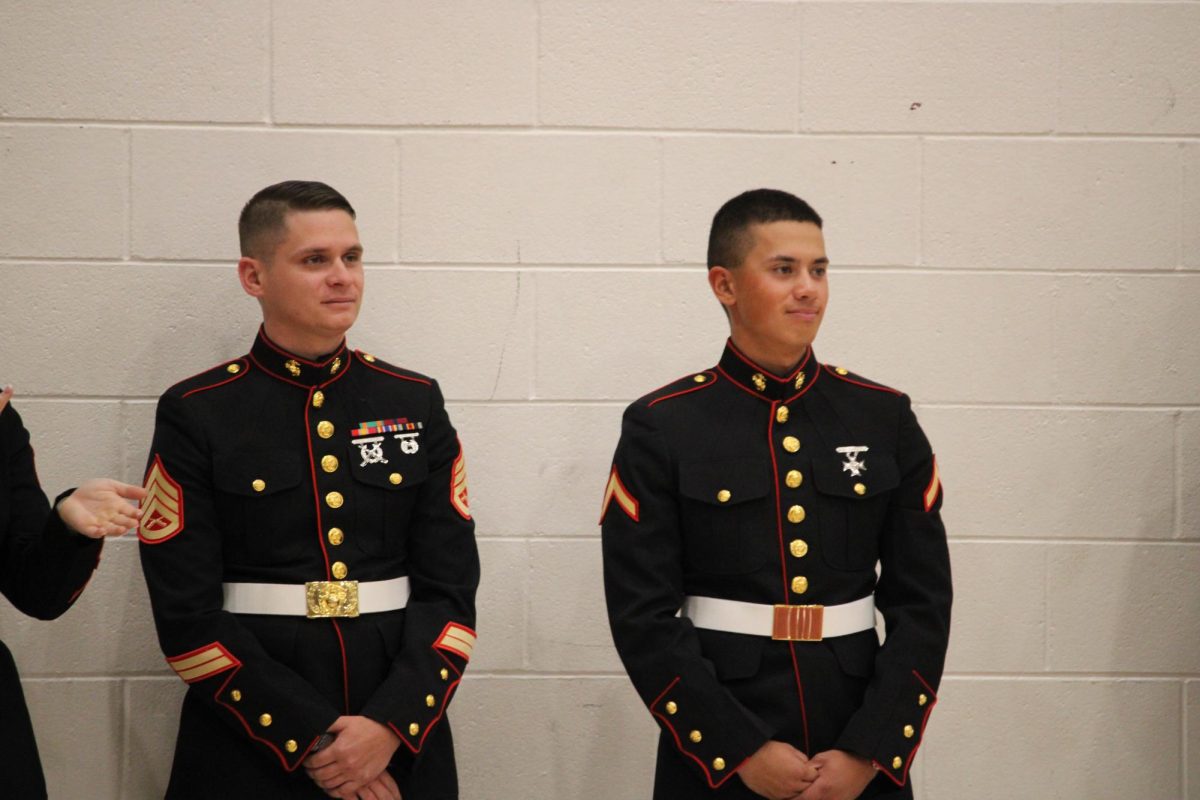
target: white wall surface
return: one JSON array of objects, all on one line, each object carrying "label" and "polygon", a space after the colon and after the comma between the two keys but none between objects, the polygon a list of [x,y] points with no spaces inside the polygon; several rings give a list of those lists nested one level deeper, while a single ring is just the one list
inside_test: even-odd
[{"label": "white wall surface", "polygon": [[[461,0],[430,2],[0,0],[0,381],[15,384],[50,493],[100,473],[141,481],[156,397],[167,385],[247,349],[258,309],[237,287],[235,219],[242,203],[261,186],[290,177],[328,180],[355,203],[369,263],[367,303],[351,343],[441,379],[468,454],[483,565],[477,657],[453,707],[465,800],[632,799],[648,797],[656,730],[621,671],[604,622],[596,516],[623,405],[653,387],[715,362],[726,329],[701,270],[710,215],[730,195],[765,184],[805,196],[826,217],[834,299],[816,353],[911,393],[943,468],[957,595],[947,677],[914,774],[920,799],[1200,798],[1200,115],[1200,2],[849,2]],[[17,653],[54,798],[154,798],[164,789],[183,686],[165,666],[155,641],[133,537],[111,541],[83,599],[60,621],[41,624],[0,608],[0,635]]]}]

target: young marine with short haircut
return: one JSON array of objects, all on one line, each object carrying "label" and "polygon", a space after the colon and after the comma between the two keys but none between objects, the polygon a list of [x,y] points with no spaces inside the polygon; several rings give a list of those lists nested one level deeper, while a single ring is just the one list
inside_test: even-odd
[{"label": "young marine with short haircut", "polygon": [[[601,521],[608,614],[616,646],[636,689],[661,729],[653,797],[659,800],[750,798],[821,800],[912,797],[908,770],[937,697],[948,639],[952,590],[946,537],[939,513],[943,496],[934,455],[903,393],[818,360],[812,347],[830,296],[822,220],[808,204],[785,192],[761,188],[726,202],[713,219],[708,252],[708,283],[727,314],[732,333],[718,362],[641,398],[627,409],[605,494]],[[887,638],[881,646],[875,631],[875,610],[883,615]]]}]

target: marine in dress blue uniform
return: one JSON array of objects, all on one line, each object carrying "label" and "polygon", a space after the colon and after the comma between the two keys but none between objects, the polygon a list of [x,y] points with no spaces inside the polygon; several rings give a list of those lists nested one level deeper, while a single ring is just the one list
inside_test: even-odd
[{"label": "marine in dress blue uniform", "polygon": [[[53,620],[66,612],[81,595],[98,565],[103,545],[102,535],[119,535],[136,524],[136,509],[126,501],[142,496],[141,488],[98,478],[59,495],[52,508],[39,482],[29,434],[15,408],[9,405],[10,388],[0,394],[0,455],[3,459],[3,470],[0,474],[0,592],[21,612],[41,620]],[[4,732],[4,772],[0,782],[3,796],[24,800],[45,799],[47,791],[36,742],[14,659],[4,643],[0,641],[0,719]],[[69,516],[86,536],[67,523],[57,509],[69,500],[76,513]]]},{"label": "marine in dress blue uniform", "polygon": [[[786,742],[816,768],[782,797],[839,796],[817,776],[833,777],[831,753],[849,754],[863,797],[911,798],[908,770],[936,701],[948,636],[951,584],[945,532],[939,514],[943,493],[935,458],[904,393],[818,360],[810,344],[816,327],[786,340],[813,319],[764,323],[762,297],[746,290],[744,280],[730,314],[734,333],[716,365],[685,376],[636,401],[626,410],[604,501],[602,523],[606,595],[614,641],[635,687],[661,729],[654,798],[760,798],[738,775],[768,742]],[[819,325],[824,299],[799,272],[824,271],[823,243],[815,266],[790,249],[785,235],[759,264],[746,263],[732,271],[763,268],[766,280],[794,283],[777,295],[786,313],[805,308]],[[790,201],[762,189],[732,201],[750,209],[749,233],[779,222],[815,238],[821,222],[789,215]],[[742,336],[763,353],[782,342],[787,368],[759,363],[734,342]],[[882,647],[874,629],[874,608],[881,612],[887,633]]]},{"label": "marine in dress blue uniform", "polygon": [[[457,798],[457,778],[447,710],[474,647],[474,595],[479,576],[463,454],[436,381],[344,345],[308,359],[288,350],[269,336],[270,305],[263,303],[268,319],[248,353],[171,387],[159,400],[140,532],[142,560],[160,641],[168,663],[189,686],[183,705],[168,797],[324,797],[326,793],[299,767],[330,740],[324,735],[345,715],[363,716],[385,726],[400,740],[386,768],[405,798]],[[331,296],[351,296],[350,288],[335,288]]]}]

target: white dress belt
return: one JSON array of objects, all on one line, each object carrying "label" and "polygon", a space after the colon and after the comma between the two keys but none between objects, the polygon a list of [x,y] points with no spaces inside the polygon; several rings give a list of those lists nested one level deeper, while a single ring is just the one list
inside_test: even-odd
[{"label": "white dress belt", "polygon": [[696,627],[727,632],[771,637],[775,639],[797,641],[818,641],[824,638],[843,636],[875,628],[875,608],[872,594],[858,600],[834,606],[806,605],[769,605],[700,596],[686,596],[680,614],[690,619]]},{"label": "white dress belt", "polygon": [[[224,610],[235,613],[276,615],[317,616],[311,612],[309,586],[337,586],[341,584],[355,584],[357,588],[357,613],[375,613],[402,609],[406,607],[410,594],[410,583],[407,575],[389,580],[365,582],[346,581],[340,582],[311,582],[307,584],[239,583],[223,583]],[[324,616],[345,616],[345,614],[327,614]]]}]

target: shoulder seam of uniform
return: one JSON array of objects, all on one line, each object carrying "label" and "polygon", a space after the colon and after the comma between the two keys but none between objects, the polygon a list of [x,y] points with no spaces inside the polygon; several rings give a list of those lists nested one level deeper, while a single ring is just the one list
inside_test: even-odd
[{"label": "shoulder seam of uniform", "polygon": [[[182,391],[180,398],[186,398],[194,394],[219,387],[237,380],[249,373],[249,363],[246,355],[234,359],[222,362],[208,369],[177,382],[171,389],[180,388],[185,384],[221,370],[226,374],[222,375],[213,375],[212,378],[221,378],[211,383],[198,386]],[[235,372],[229,369],[235,365],[239,368]]]},{"label": "shoulder seam of uniform", "polygon": [[837,372],[836,368],[828,364],[821,364],[822,368],[833,377],[839,380],[852,385],[883,392],[893,394],[898,396],[903,394],[901,391],[885,385],[869,381],[870,380],[851,373],[844,375]]},{"label": "shoulder seam of uniform", "polygon": [[[433,379],[389,363],[372,355],[373,361],[363,357],[367,354],[357,349],[353,351],[358,361],[364,366],[384,374],[403,380],[431,385],[433,384]],[[403,369],[403,373],[395,371]]]},{"label": "shoulder seam of uniform", "polygon": [[[710,368],[701,372],[693,373],[690,378],[685,376],[668,383],[649,393],[644,397],[653,398],[647,402],[647,407],[652,407],[658,403],[710,387],[716,383],[718,375]],[[659,393],[683,383],[688,380],[692,381],[693,385],[659,397],[654,397]],[[702,382],[695,382],[697,377],[702,375],[708,378]]]}]

